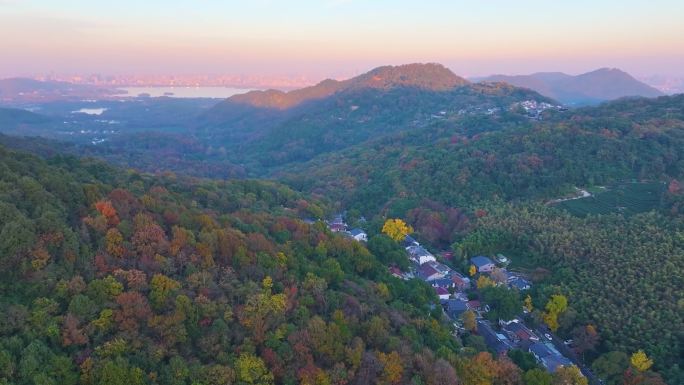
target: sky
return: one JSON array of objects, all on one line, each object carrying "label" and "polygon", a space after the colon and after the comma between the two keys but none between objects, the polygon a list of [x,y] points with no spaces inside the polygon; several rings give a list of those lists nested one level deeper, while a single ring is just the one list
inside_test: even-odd
[{"label": "sky", "polygon": [[415,1],[393,0],[118,0],[0,0],[0,77],[53,73],[64,74],[223,74],[275,76],[342,77],[355,75],[381,65],[417,62],[440,62],[461,76],[481,76],[495,73],[518,74],[542,71],[560,71],[575,74],[603,67],[617,67],[639,76],[659,75],[684,77],[684,0],[425,0]]}]

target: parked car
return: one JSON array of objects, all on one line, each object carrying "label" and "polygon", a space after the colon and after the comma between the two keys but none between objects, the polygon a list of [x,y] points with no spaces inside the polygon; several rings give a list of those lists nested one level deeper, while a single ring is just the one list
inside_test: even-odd
[{"label": "parked car", "polygon": [[552,340],[552,336],[550,334],[546,333],[544,335],[548,340]]}]

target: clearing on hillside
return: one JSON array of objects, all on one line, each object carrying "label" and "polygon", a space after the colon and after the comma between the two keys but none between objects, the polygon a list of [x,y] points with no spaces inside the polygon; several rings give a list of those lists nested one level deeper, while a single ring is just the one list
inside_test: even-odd
[{"label": "clearing on hillside", "polygon": [[588,197],[560,202],[556,206],[566,210],[574,215],[583,217],[592,214],[600,214],[621,213],[628,215],[644,212],[657,208],[660,204],[662,195],[666,187],[664,183],[658,182],[650,182],[646,183],[627,183],[614,186]]}]

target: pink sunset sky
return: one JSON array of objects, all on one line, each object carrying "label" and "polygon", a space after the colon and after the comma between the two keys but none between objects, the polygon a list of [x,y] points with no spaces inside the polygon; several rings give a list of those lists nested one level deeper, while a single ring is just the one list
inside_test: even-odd
[{"label": "pink sunset sky", "polygon": [[154,74],[225,74],[306,76],[314,78],[351,76],[380,65],[414,62],[441,62],[462,76],[477,76],[498,73],[516,74],[543,71],[585,72],[601,67],[617,67],[639,76],[659,75],[684,77],[684,2],[671,0],[634,1],[628,0],[554,2],[538,0],[440,1],[362,0],[229,1],[207,0],[88,1],[78,0],[0,0],[0,77],[21,76],[49,73]]}]

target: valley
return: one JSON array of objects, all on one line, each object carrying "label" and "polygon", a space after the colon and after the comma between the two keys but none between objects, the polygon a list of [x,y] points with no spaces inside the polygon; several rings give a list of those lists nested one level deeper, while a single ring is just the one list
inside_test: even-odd
[{"label": "valley", "polygon": [[[63,100],[31,104],[30,111],[8,106],[0,109],[1,168],[0,189],[1,310],[12,317],[0,322],[0,356],[22,380],[40,374],[33,362],[41,362],[59,383],[101,383],[113,371],[129,383],[141,383],[142,371],[166,384],[176,376],[202,378],[205,383],[245,383],[247,366],[266,383],[306,383],[314,378],[341,384],[352,377],[359,383],[405,383],[409,376],[432,383],[485,384],[538,384],[526,379],[538,376],[560,383],[564,375],[619,385],[623,375],[639,379],[635,384],[677,383],[682,377],[681,352],[684,190],[684,97],[626,98],[577,109],[531,90],[497,82],[472,83],[437,64],[380,67],[345,81],[328,80],[297,91],[254,91],[224,99],[147,97],[125,100]],[[653,361],[652,370],[637,371],[623,360],[612,363],[618,375],[606,368],[605,361],[645,351]],[[324,222],[336,213],[366,237],[353,239]],[[500,254],[508,258],[493,271],[470,271],[478,257],[493,259]],[[387,219],[400,219],[406,226],[398,238],[386,229]],[[514,341],[519,323],[532,332],[538,341]],[[565,298],[562,310],[554,310],[559,297]],[[577,363],[586,378],[572,370]],[[456,286],[468,278],[470,287]]]}]

